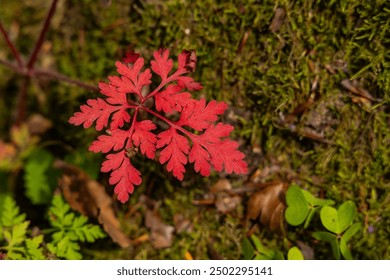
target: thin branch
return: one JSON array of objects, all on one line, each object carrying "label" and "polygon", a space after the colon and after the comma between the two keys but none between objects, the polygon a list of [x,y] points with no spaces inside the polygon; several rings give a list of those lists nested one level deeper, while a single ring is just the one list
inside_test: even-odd
[{"label": "thin branch", "polygon": [[27,97],[28,87],[30,83],[30,79],[27,75],[23,80],[22,85],[18,94],[18,102],[15,120],[16,125],[18,125],[22,123],[24,121],[26,113],[26,101]]},{"label": "thin branch", "polygon": [[30,71],[32,69],[35,62],[37,58],[37,56],[41,48],[44,41],[44,39],[50,25],[51,20],[54,14],[58,0],[53,0],[51,6],[44,23],[42,30],[38,39],[36,42],[34,49],[32,53],[28,62],[27,67]]},{"label": "thin branch", "polygon": [[32,72],[34,73],[36,77],[40,76],[44,76],[57,80],[63,81],[67,83],[79,86],[79,87],[87,89],[93,91],[100,91],[98,87],[96,86],[90,85],[85,83],[78,80],[73,79],[59,73],[51,71],[37,69]]},{"label": "thin branch", "polygon": [[38,77],[40,76],[56,80],[63,81],[67,83],[79,86],[79,87],[87,89],[93,91],[100,91],[98,87],[93,85],[87,84],[81,81],[70,78],[64,75],[58,73],[54,71],[50,71],[41,69],[36,69],[32,71],[29,72],[19,68],[18,66],[13,63],[0,59],[0,64],[1,64],[10,68],[17,72],[19,74],[25,76],[34,76]]},{"label": "thin branch", "polygon": [[7,33],[3,27],[2,23],[0,21],[0,30],[3,35],[4,39],[5,39],[7,44],[11,50],[12,53],[17,62],[19,68],[21,68],[23,67],[23,63],[22,61],[19,53],[15,46],[11,41]]},{"label": "thin branch", "polygon": [[12,69],[16,72],[20,74],[23,74],[23,67],[18,67],[20,66],[16,65],[15,64],[5,60],[1,59],[0,60],[0,64],[1,64],[8,67]]}]

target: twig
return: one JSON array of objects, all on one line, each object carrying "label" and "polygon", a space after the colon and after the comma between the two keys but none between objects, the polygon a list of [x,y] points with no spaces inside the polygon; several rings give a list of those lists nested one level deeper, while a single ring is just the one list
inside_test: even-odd
[{"label": "twig", "polygon": [[7,33],[3,27],[2,23],[0,21],[0,30],[3,35],[3,36],[5,39],[7,44],[11,50],[13,55],[16,60],[18,64],[18,67],[21,68],[23,67],[23,63],[21,59],[20,55],[18,51],[15,47],[13,43],[11,41]]},{"label": "twig", "polygon": [[54,78],[52,79],[60,80],[66,82],[70,84],[76,85],[82,88],[84,88],[93,91],[99,91],[99,88],[96,86],[90,85],[85,83],[78,80],[75,80],[59,73],[51,71],[37,69],[32,72],[38,77],[39,76],[45,76],[49,78]]},{"label": "twig", "polygon": [[52,17],[54,14],[58,0],[53,0],[51,6],[44,23],[42,30],[38,39],[36,43],[33,51],[28,62],[27,67],[30,71],[32,69],[35,62],[37,58],[37,56],[41,48],[44,41],[45,36],[49,28]]},{"label": "twig", "polygon": [[0,59],[0,64],[1,64],[12,69],[18,73],[19,74],[25,76],[34,76],[38,77],[39,76],[46,77],[52,79],[63,81],[67,83],[79,86],[79,87],[94,91],[99,91],[99,88],[96,86],[90,85],[78,80],[75,80],[71,78],[54,71],[51,70],[35,69],[29,72],[25,71],[24,68],[20,68],[16,65],[10,62]]},{"label": "twig", "polygon": [[18,125],[22,123],[25,117],[26,107],[26,103],[28,87],[30,83],[30,78],[27,76],[26,76],[23,81],[18,96],[18,102],[16,114],[16,118],[15,122],[17,126]]}]

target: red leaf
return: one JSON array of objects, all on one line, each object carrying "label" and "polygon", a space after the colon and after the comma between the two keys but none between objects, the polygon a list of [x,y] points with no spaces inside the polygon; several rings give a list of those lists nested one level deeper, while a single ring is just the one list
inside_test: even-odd
[{"label": "red leaf", "polygon": [[101,130],[108,125],[108,121],[111,114],[121,107],[111,105],[107,103],[102,99],[98,98],[99,99],[90,99],[87,101],[87,105],[81,105],[80,108],[81,112],[77,112],[69,119],[69,123],[76,125],[84,124],[83,125],[84,128],[89,128],[96,120],[96,130],[100,131]]},{"label": "red leaf", "polygon": [[216,126],[210,125],[203,134],[192,138],[193,142],[192,148],[189,154],[189,161],[194,163],[194,168],[196,172],[200,172],[204,176],[208,176],[212,165],[216,171],[220,171],[224,168],[228,174],[234,173],[239,174],[243,174],[247,173],[247,163],[242,159],[246,156],[237,149],[239,145],[238,143],[229,139],[225,139],[234,128],[230,125],[219,123]]},{"label": "red leaf", "polygon": [[157,138],[155,134],[149,131],[156,129],[156,126],[152,121],[148,120],[144,120],[146,121],[136,122],[134,126],[134,132],[132,136],[132,139],[135,146],[140,147],[142,154],[146,155],[148,158],[153,159],[155,155],[156,146]]},{"label": "red leaf", "polygon": [[186,73],[190,72],[194,72],[196,67],[197,60],[196,51],[194,50],[183,50],[181,54],[178,57],[178,72],[182,72]]},{"label": "red leaf", "polygon": [[162,78],[162,80],[165,80],[172,69],[173,63],[172,59],[169,59],[169,50],[165,49],[166,50],[161,49],[159,50],[154,52],[154,58],[156,59],[151,61],[151,66],[152,70]]},{"label": "red leaf", "polygon": [[116,87],[106,83],[102,82],[99,83],[100,92],[106,96],[107,96],[106,101],[110,104],[114,105],[119,104],[125,104],[127,103],[127,99],[126,94],[118,92],[116,89]]},{"label": "red leaf", "polygon": [[111,135],[103,135],[99,136],[97,140],[93,141],[89,148],[89,150],[96,153],[99,152],[108,153],[112,148],[115,152],[116,151],[123,149],[128,138],[128,133],[130,132],[118,129],[111,132]]},{"label": "red leaf", "polygon": [[174,128],[171,128],[167,130],[158,134],[157,148],[161,148],[165,146],[165,148],[161,151],[159,160],[161,164],[168,162],[167,167],[166,167],[168,171],[172,172],[175,177],[180,180],[184,179],[185,167],[184,167],[187,162],[187,155],[190,149],[188,141],[185,137],[178,134]]},{"label": "red leaf", "polygon": [[133,51],[135,50],[130,50],[126,52],[125,57],[121,60],[125,63],[127,63],[131,64],[135,63],[140,56],[140,54],[135,52]]},{"label": "red leaf", "polygon": [[137,93],[137,91],[134,85],[130,80],[130,79],[124,76],[119,77],[117,76],[109,76],[108,78],[110,82],[111,85],[116,87],[117,92],[124,93]]},{"label": "red leaf", "polygon": [[181,76],[177,78],[178,84],[179,86],[187,89],[191,91],[194,90],[200,90],[203,88],[200,83],[196,82],[190,77],[185,76]]},{"label": "red leaf", "polygon": [[119,201],[125,203],[129,199],[129,195],[134,191],[134,185],[139,185],[142,183],[141,174],[131,163],[129,158],[126,157],[123,151],[119,153],[107,155],[107,160],[103,164],[101,171],[106,172],[113,170],[110,175],[109,183],[112,185],[116,185],[113,192],[117,195]]},{"label": "red leaf", "polygon": [[194,163],[194,168],[196,172],[201,172],[199,173],[203,176],[209,176],[210,174],[210,155],[199,143],[195,142],[193,145],[191,150],[189,154],[189,161],[190,163]]},{"label": "red leaf", "polygon": [[214,100],[210,102],[206,105],[206,101],[202,98],[201,100],[190,103],[188,105],[182,112],[181,116],[177,124],[181,126],[189,126],[196,130],[200,131],[208,127],[210,124],[218,119],[218,115],[223,114],[227,107],[227,104],[223,102],[219,102],[219,103]]},{"label": "red leaf", "polygon": [[107,172],[118,169],[121,165],[125,157],[124,156],[124,152],[118,152],[120,153],[112,154],[108,154],[106,157],[107,161],[106,159],[102,164],[101,171],[103,172]]},{"label": "red leaf", "polygon": [[191,98],[191,94],[187,92],[180,92],[182,88],[177,85],[171,84],[164,90],[160,92],[155,95],[155,106],[158,111],[163,111],[166,113],[171,113],[174,111],[181,112],[183,108],[189,103],[195,101],[195,100]]},{"label": "red leaf", "polygon": [[[151,83],[151,78],[152,76],[150,70],[148,69],[141,73],[140,72],[144,65],[144,58],[140,58],[131,66],[125,65],[118,61],[116,64],[118,73],[122,74],[121,83],[118,79],[114,79],[115,86],[119,86],[118,91],[130,90],[125,92],[131,93],[135,93],[141,96],[142,87]],[[126,86],[123,85],[123,80],[126,84]],[[135,87],[131,87],[132,84]],[[130,81],[126,80],[129,79]]]},{"label": "red leaf", "polygon": [[[116,62],[117,72],[121,75],[108,77],[109,83],[99,82],[99,87],[106,100],[100,98],[88,100],[86,105],[80,106],[80,112],[76,112],[68,121],[73,124],[89,127],[96,121],[96,130],[100,130],[109,125],[111,133],[107,135],[100,135],[89,147],[90,151],[108,153],[101,167],[101,172],[111,172],[109,181],[110,185],[115,185],[115,192],[121,202],[127,201],[134,189],[134,185],[139,185],[142,181],[140,172],[131,164],[130,159],[138,149],[131,149],[139,147],[142,154],[149,158],[153,159],[157,149],[161,149],[159,160],[161,164],[167,164],[166,168],[179,180],[184,179],[185,167],[188,161],[194,164],[195,171],[204,176],[210,175],[212,166],[217,172],[224,169],[228,173],[244,174],[248,172],[243,153],[238,150],[238,143],[229,139],[229,134],[234,128],[230,125],[221,123],[213,124],[228,106],[223,102],[212,101],[206,104],[205,99],[195,100],[187,90],[199,90],[203,87],[191,78],[183,75],[194,71],[196,67],[196,51],[183,51],[178,58],[178,69],[172,74],[173,61],[169,57],[169,50],[154,51],[154,58],[151,62],[151,66],[142,72],[144,65],[144,59],[132,51],[127,53],[122,62]],[[146,115],[137,113],[142,110],[150,115],[158,118],[160,122],[165,122],[169,128],[157,135],[152,132],[157,126],[149,119],[139,121],[136,119]],[[141,95],[144,86],[151,84],[152,74],[151,70],[161,78],[160,84],[146,96]],[[163,116],[161,112],[170,114],[174,112],[180,113],[178,122],[168,118],[171,116]],[[133,100],[128,97],[129,92],[138,95],[138,100]],[[132,125],[130,111],[136,112]],[[154,102],[144,103],[154,97]],[[125,126],[130,128],[127,130],[118,129]],[[199,131],[194,134],[192,130]]]}]

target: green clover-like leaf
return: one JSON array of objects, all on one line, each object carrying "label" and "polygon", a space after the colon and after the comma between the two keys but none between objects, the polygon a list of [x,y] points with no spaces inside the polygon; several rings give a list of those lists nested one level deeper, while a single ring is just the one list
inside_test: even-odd
[{"label": "green clover-like leaf", "polygon": [[287,259],[290,260],[304,260],[304,257],[302,253],[299,249],[299,248],[295,246],[291,248],[290,248],[288,252]]},{"label": "green clover-like leaf", "polygon": [[285,212],[285,219],[290,225],[297,226],[304,222],[309,212],[309,205],[300,187],[296,185],[291,185],[288,189],[286,193],[286,198],[287,208]]},{"label": "green clover-like leaf", "polygon": [[340,234],[346,230],[352,223],[355,215],[356,209],[354,202],[350,201],[345,201],[338,209],[338,210],[332,207],[328,206],[324,206],[321,210],[320,214],[321,220],[325,228],[332,232],[336,234]]}]

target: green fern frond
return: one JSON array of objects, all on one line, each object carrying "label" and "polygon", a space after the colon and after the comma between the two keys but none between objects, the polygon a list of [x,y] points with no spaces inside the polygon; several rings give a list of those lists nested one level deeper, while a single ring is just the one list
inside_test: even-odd
[{"label": "green fern frond", "polygon": [[24,214],[20,214],[20,210],[15,201],[9,196],[7,196],[4,200],[4,204],[0,206],[0,226],[9,227],[13,226],[14,225],[19,224],[25,221],[26,215]]},{"label": "green fern frond", "polygon": [[48,152],[41,149],[37,149],[32,152],[27,161],[25,165],[25,173],[24,177],[26,189],[26,196],[30,199],[33,204],[48,204],[52,198],[53,190],[51,186],[51,181],[56,177],[56,173],[52,167],[52,164],[54,160],[54,156]]},{"label": "green fern frond", "polygon": [[98,225],[88,224],[88,218],[84,216],[76,216],[75,213],[71,212],[68,204],[64,201],[60,195],[55,195],[53,199],[52,206],[49,211],[49,220],[55,231],[52,235],[52,242],[48,247],[51,252],[62,258],[71,259],[80,259],[81,255],[78,252],[80,248],[77,242],[79,241],[84,242],[93,242],[98,239],[106,236]]}]

